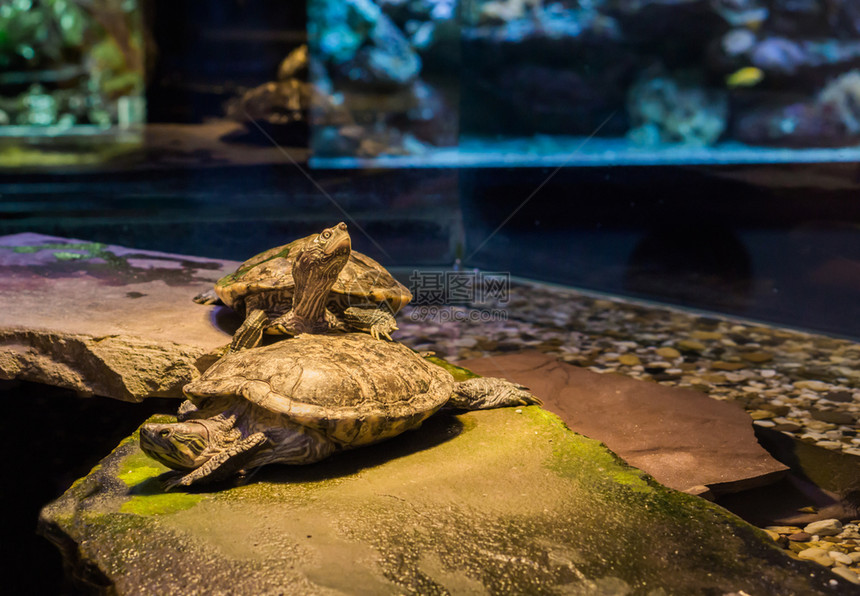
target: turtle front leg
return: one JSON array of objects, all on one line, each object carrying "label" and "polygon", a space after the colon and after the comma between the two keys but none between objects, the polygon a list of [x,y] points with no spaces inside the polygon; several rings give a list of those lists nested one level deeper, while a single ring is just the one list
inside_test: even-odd
[{"label": "turtle front leg", "polygon": [[523,405],[542,405],[541,400],[530,393],[527,388],[504,379],[492,377],[478,377],[455,383],[454,392],[447,404],[453,407],[469,410],[487,409]]},{"label": "turtle front leg", "polygon": [[192,299],[195,303],[203,305],[222,305],[224,304],[221,300],[216,293],[214,288],[210,288],[202,292],[197,295]]},{"label": "turtle front leg", "polygon": [[398,329],[395,319],[391,311],[385,304],[376,307],[359,307],[353,306],[344,310],[342,317],[344,322],[349,329],[368,333],[375,339],[385,338],[392,341],[390,333]]},{"label": "turtle front leg", "polygon": [[324,333],[333,330],[342,329],[342,325],[335,315],[326,309],[320,319],[315,321],[308,321],[301,318],[292,310],[281,316],[271,321],[265,329],[265,334],[295,336],[304,333]]},{"label": "turtle front leg", "polygon": [[263,432],[253,434],[221,451],[194,470],[184,475],[178,474],[162,482],[166,491],[179,486],[189,486],[200,481],[211,482],[225,479],[239,471],[253,459],[261,449],[265,447],[268,440]]},{"label": "turtle front leg", "polygon": [[263,332],[269,322],[268,316],[264,310],[256,309],[249,312],[243,323],[234,334],[233,339],[226,353],[230,353],[258,346],[262,341]]}]

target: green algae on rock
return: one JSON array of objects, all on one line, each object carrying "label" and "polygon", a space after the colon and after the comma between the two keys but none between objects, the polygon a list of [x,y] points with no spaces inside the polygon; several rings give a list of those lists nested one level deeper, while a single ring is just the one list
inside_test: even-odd
[{"label": "green algae on rock", "polygon": [[463,381],[472,378],[480,376],[467,369],[460,367],[434,355],[427,355],[425,359],[445,369],[454,377],[455,381]]},{"label": "green algae on rock", "polygon": [[[430,418],[422,427],[381,444],[341,454],[310,466],[271,466],[213,492],[164,494],[145,467],[135,438],[126,441],[87,477],[42,511],[39,530],[60,546],[74,574],[102,593],[180,593],[234,591],[238,593],[354,593],[363,586],[366,593],[669,593],[702,594],[737,592],[758,593],[850,594],[854,587],[821,567],[787,557],[761,532],[709,502],[667,489],[620,460],[599,443],[570,432],[556,416],[534,407],[439,415]],[[166,499],[164,509],[128,505],[143,497]]]}]

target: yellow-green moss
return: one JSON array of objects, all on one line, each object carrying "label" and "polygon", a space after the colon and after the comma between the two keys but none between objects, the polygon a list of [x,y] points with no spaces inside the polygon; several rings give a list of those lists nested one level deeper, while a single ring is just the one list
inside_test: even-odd
[{"label": "yellow-green moss", "polygon": [[645,473],[628,465],[602,443],[571,432],[559,417],[539,407],[534,406],[521,409],[522,413],[542,428],[546,439],[551,440],[553,447],[553,455],[546,464],[548,468],[563,477],[574,477],[582,475],[582,468],[586,465],[601,473],[595,477],[603,476],[610,479],[614,483],[625,486],[637,492],[650,493],[655,490],[645,478]]},{"label": "yellow-green moss", "polygon": [[478,377],[480,376],[467,369],[455,365],[445,360],[435,356],[427,356],[425,359],[443,368],[452,374],[456,381],[461,381]]},{"label": "yellow-green moss", "polygon": [[[164,492],[157,478],[169,469],[149,457],[143,452],[137,449],[120,461],[116,473],[118,479],[131,489],[131,498],[120,506],[120,512],[146,516],[177,512],[193,507],[208,495],[179,492]],[[156,415],[149,418],[145,423],[168,423],[177,421],[174,416]],[[131,442],[139,442],[139,427],[132,435],[124,440],[117,449]]]},{"label": "yellow-green moss", "polygon": [[152,478],[155,478],[164,472],[164,468],[151,465],[142,465],[128,469],[118,474],[118,478],[124,482],[127,486],[132,487]]},{"label": "yellow-green moss", "polygon": [[144,516],[174,513],[180,511],[192,508],[207,497],[206,495],[180,492],[172,492],[168,493],[162,493],[139,495],[135,495],[129,500],[123,503],[120,508],[120,513],[125,513]]}]

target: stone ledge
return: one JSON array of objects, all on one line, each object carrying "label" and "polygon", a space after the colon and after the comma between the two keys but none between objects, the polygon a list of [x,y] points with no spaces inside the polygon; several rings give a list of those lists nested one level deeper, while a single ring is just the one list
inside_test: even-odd
[{"label": "stone ledge", "polygon": [[93,471],[42,512],[39,531],[62,548],[71,574],[103,593],[309,593],[446,593],[699,594],[752,593],[852,594],[853,586],[819,566],[789,558],[758,530],[711,503],[666,488],[620,460],[599,443],[570,432],[557,417],[535,407],[435,415],[423,427],[379,445],[340,454],[313,466],[270,466],[245,479],[205,491],[163,493],[156,478],[166,469],[140,453],[136,436],[127,439]]},{"label": "stone ledge", "polygon": [[66,387],[87,395],[96,394],[128,401],[140,401],[149,396],[181,397],[181,388],[209,364],[208,353],[228,342],[237,320],[229,309],[203,308],[190,299],[238,264],[231,262],[154,252],[28,233],[0,237],[0,370],[1,379],[19,379]]},{"label": "stone ledge", "polygon": [[459,364],[484,376],[502,376],[526,386],[543,399],[545,408],[560,416],[571,429],[605,444],[628,463],[649,473],[666,486],[711,499],[721,494],[737,492],[772,483],[784,475],[788,468],[770,456],[757,441],[750,417],[736,404],[712,399],[698,391],[661,385],[614,374],[600,374],[562,362],[552,355],[532,351],[463,361]]}]

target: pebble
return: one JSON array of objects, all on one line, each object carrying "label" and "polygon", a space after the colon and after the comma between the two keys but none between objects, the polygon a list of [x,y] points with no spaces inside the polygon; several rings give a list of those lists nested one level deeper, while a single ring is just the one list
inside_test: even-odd
[{"label": "pebble", "polygon": [[691,333],[691,338],[698,340],[715,340],[720,339],[724,336],[721,332],[716,332],[696,330]]},{"label": "pebble", "polygon": [[828,555],[837,563],[841,563],[845,565],[852,565],[852,560],[849,556],[844,553],[832,550],[828,551]]},{"label": "pebble", "polygon": [[774,412],[773,413],[778,416],[784,416],[788,414],[791,410],[790,406],[784,404],[776,403],[770,403],[762,406],[763,410]]},{"label": "pebble", "polygon": [[803,531],[811,535],[826,536],[834,536],[839,534],[843,529],[842,523],[837,519],[833,519],[831,518],[810,523],[802,529]]},{"label": "pebble", "polygon": [[798,389],[808,389],[812,391],[819,392],[825,392],[831,390],[831,385],[820,381],[814,380],[806,380],[804,381],[799,381],[794,383],[794,387]]},{"label": "pebble", "polygon": [[821,421],[813,420],[808,420],[806,423],[806,427],[812,430],[812,431],[823,432],[836,429],[836,425],[829,423]]},{"label": "pebble", "polygon": [[776,413],[772,411],[766,410],[754,410],[748,413],[754,421],[759,420],[772,419],[776,417]]},{"label": "pebble", "polygon": [[854,584],[860,585],[860,575],[851,570],[846,567],[836,567],[832,569],[833,573]]},{"label": "pebble", "polygon": [[628,366],[635,366],[641,364],[641,360],[638,356],[631,354],[624,354],[618,357],[618,361],[623,365]]},{"label": "pebble", "polygon": [[821,441],[817,441],[816,445],[823,448],[831,450],[841,450],[843,445],[840,441],[828,440],[823,440]]},{"label": "pebble", "polygon": [[741,358],[750,362],[755,363],[764,363],[773,360],[773,354],[766,352],[747,352],[741,354]]},{"label": "pebble", "polygon": [[700,342],[692,340],[682,340],[678,342],[678,346],[683,350],[688,351],[700,352],[705,350],[706,346]]},{"label": "pebble", "polygon": [[670,347],[661,347],[656,350],[656,354],[663,358],[671,360],[677,358],[681,357],[681,353],[677,349]]},{"label": "pebble", "polygon": [[814,419],[821,421],[834,424],[849,425],[854,424],[856,420],[854,415],[849,412],[837,410],[823,410],[813,409],[809,412]]},{"label": "pebble", "polygon": [[854,398],[852,393],[844,390],[838,391],[832,391],[828,392],[822,396],[825,399],[832,402],[845,403],[850,403]]},{"label": "pebble", "polygon": [[812,539],[812,535],[803,531],[799,531],[801,532],[796,532],[788,535],[788,540],[795,542],[808,542]]},{"label": "pebble", "polygon": [[729,371],[735,371],[746,368],[748,364],[740,362],[736,362],[716,361],[711,364],[711,368],[716,370]]},{"label": "pebble", "polygon": [[826,567],[834,566],[834,560],[829,556],[828,551],[817,547],[812,547],[804,549],[797,553],[798,558],[812,561]]}]

